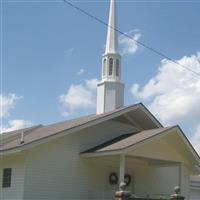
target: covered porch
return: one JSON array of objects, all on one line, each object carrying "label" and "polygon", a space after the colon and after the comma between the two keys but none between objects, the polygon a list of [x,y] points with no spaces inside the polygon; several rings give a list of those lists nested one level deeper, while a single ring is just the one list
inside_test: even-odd
[{"label": "covered porch", "polygon": [[[174,193],[174,187],[179,186],[181,190],[181,194],[188,199],[189,189],[189,177],[191,173],[199,173],[195,165],[195,156],[186,142],[184,136],[180,135],[178,127],[173,127],[171,128],[164,128],[145,131],[140,132],[140,134],[130,134],[124,135],[113,140],[93,148],[81,154],[83,158],[88,160],[96,165],[98,169],[104,171],[105,188],[103,192],[104,199],[113,199],[115,192],[119,190],[119,184],[125,182],[127,185],[126,189],[136,196],[147,198],[153,198],[168,197]],[[193,168],[189,167],[191,162],[194,162]]]},{"label": "covered porch", "polygon": [[120,155],[113,155],[100,157],[86,158],[90,164],[96,167],[102,175],[102,180],[105,183],[101,184],[105,186],[100,194],[99,191],[92,191],[94,196],[100,195],[102,199],[114,199],[115,192],[119,190],[120,183],[124,182],[129,185],[127,185],[126,190],[130,191],[133,194],[138,197],[149,197],[154,198],[170,196],[174,191],[174,186],[181,186],[181,163],[156,159],[151,159],[146,157],[142,157],[126,154],[122,154]]}]

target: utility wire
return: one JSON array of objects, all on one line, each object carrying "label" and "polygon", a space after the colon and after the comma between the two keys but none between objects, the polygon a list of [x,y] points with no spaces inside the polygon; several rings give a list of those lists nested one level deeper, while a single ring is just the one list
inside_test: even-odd
[{"label": "utility wire", "polygon": [[176,64],[192,73],[196,77],[200,78],[200,73],[199,73],[184,65],[183,65],[175,60],[173,59],[161,52],[135,39],[126,33],[125,33],[120,30],[116,28],[111,26],[107,23],[101,19],[93,15],[79,7],[75,5],[69,1],[68,0],[64,0],[64,2],[68,4],[70,6],[82,13],[86,15],[96,21],[104,25],[105,26],[110,28],[114,30],[122,35],[126,37],[147,49],[160,56]]}]

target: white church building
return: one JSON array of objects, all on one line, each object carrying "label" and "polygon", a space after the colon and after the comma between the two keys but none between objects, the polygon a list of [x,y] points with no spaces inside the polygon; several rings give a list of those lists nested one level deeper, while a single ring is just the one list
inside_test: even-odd
[{"label": "white church building", "polygon": [[[124,84],[121,80],[121,57],[118,50],[118,36],[116,30],[117,26],[116,15],[116,4],[115,0],[111,0],[106,49],[102,59],[102,79],[97,88],[97,110],[96,114],[85,116],[67,121],[48,125],[40,125],[7,133],[1,134],[0,149],[0,199],[12,199],[35,200],[43,199],[66,200],[114,200],[114,193],[119,190],[119,184],[125,181],[127,190],[131,191],[135,195],[139,197],[150,197],[155,198],[162,197],[166,197],[174,193],[174,186],[179,186],[181,190],[181,195],[185,196],[186,200],[191,199],[191,187],[190,176],[199,174],[200,158],[179,126],[165,127],[155,118],[142,103],[128,106],[124,106]],[[197,192],[197,198],[192,200],[200,200]]]}]

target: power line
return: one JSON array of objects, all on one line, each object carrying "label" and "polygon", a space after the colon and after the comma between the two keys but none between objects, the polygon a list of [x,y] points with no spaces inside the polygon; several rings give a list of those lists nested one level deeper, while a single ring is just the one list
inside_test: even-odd
[{"label": "power line", "polygon": [[178,65],[186,70],[187,70],[197,77],[199,78],[200,77],[200,73],[199,73],[184,65],[183,65],[175,60],[173,59],[161,52],[135,39],[126,33],[122,32],[121,30],[117,29],[116,28],[111,26],[107,23],[101,19],[93,15],[79,7],[75,5],[69,1],[68,0],[64,0],[64,2],[68,4],[70,6],[82,13],[86,15],[96,21],[104,25],[105,26],[110,28],[114,30],[124,36],[137,43],[145,48],[162,57],[168,60],[177,65]]}]

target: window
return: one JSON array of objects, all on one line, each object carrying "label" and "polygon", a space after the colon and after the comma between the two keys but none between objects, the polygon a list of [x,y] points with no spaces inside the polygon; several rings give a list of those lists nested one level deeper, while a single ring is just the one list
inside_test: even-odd
[{"label": "window", "polygon": [[113,59],[111,57],[109,60],[109,75],[112,75],[113,71]]},{"label": "window", "polygon": [[117,59],[116,62],[116,76],[119,76],[119,59]]},{"label": "window", "polygon": [[104,59],[103,64],[103,76],[107,75],[106,74],[106,59]]},{"label": "window", "polygon": [[3,170],[3,180],[2,187],[4,188],[11,187],[11,179],[12,169],[10,168],[6,168],[4,169]]}]

